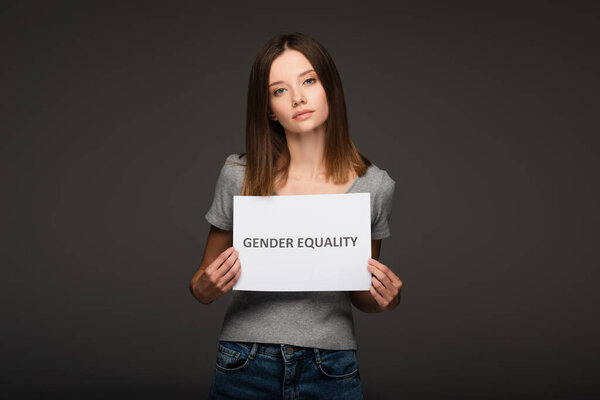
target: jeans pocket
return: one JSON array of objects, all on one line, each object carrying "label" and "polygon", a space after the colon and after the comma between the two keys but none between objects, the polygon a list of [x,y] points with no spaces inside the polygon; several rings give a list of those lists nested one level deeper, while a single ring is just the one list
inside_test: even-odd
[{"label": "jeans pocket", "polygon": [[237,342],[223,341],[219,341],[217,356],[215,365],[217,369],[223,372],[233,372],[240,371],[249,364],[249,358],[250,348],[243,344]]},{"label": "jeans pocket", "polygon": [[353,377],[358,373],[358,363],[355,350],[319,350],[319,356],[320,360],[317,360],[317,364],[319,371],[325,376],[334,379],[339,379]]}]

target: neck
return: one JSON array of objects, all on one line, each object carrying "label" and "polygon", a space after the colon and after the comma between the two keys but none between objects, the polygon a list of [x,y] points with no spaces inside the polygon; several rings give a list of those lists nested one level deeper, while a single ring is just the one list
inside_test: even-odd
[{"label": "neck", "polygon": [[296,133],[286,132],[287,143],[290,154],[289,176],[298,179],[314,180],[325,175],[326,169],[324,161],[325,133],[324,126],[319,129],[308,132]]}]

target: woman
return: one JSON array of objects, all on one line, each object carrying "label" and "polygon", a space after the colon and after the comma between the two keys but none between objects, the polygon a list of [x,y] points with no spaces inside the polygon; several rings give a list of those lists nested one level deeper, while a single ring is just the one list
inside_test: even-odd
[{"label": "woman", "polygon": [[353,324],[352,305],[364,312],[392,311],[399,304],[402,282],[387,266],[378,261],[382,238],[390,236],[389,223],[395,182],[387,173],[373,164],[357,150],[349,136],[344,96],[341,81],[333,60],[320,44],[306,35],[296,33],[274,37],[259,52],[252,67],[248,90],[246,136],[246,153],[227,156],[218,178],[214,198],[206,218],[211,225],[203,258],[190,283],[190,291],[203,304],[211,303],[230,290],[241,274],[241,264],[232,245],[233,195],[290,195],[371,192],[371,215],[372,257],[365,266],[373,274],[371,290],[346,292],[281,292],[235,291],[222,325],[211,391],[212,399],[279,399],[283,398],[334,399],[363,399],[356,352],[357,346]]}]

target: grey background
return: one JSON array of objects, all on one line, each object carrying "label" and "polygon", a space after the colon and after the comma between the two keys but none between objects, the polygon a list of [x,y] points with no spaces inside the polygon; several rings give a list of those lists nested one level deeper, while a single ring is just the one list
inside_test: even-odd
[{"label": "grey background", "polygon": [[404,280],[402,304],[393,313],[355,314],[362,380],[367,398],[440,399],[491,398],[593,398],[598,395],[599,316],[596,289],[598,278],[598,11],[593,2],[410,2],[318,3],[90,2],[4,2],[0,14],[2,118],[0,154],[2,190],[2,358],[1,391],[10,398],[203,398],[208,391],[216,354],[217,337],[229,295],[206,307],[188,293],[188,282],[200,262],[209,225],[204,219],[220,167],[228,154],[244,151],[245,99],[250,66],[258,49],[276,33],[301,31],[319,40],[333,56],[343,80],[352,137],[360,150],[398,182],[391,223],[392,237],[383,241],[381,260]]}]

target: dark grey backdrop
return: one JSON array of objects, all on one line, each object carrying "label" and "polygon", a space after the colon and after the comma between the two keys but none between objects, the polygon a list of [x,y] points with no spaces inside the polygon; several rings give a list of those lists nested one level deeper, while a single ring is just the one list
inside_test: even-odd
[{"label": "dark grey backdrop", "polygon": [[2,185],[2,392],[12,398],[204,398],[210,384],[218,333],[230,295],[209,306],[198,304],[188,292],[188,281],[199,264],[209,226],[205,219],[219,170],[227,154],[244,151],[245,101],[248,74],[256,52],[274,34],[298,30],[317,38],[332,54],[343,79],[352,137],[359,149],[398,182],[391,224],[393,236],[382,243],[382,260],[405,281],[401,306],[393,312],[373,315],[355,312],[362,380],[367,398],[438,399],[591,398],[599,394],[598,375],[598,198],[598,14],[592,2],[437,2],[293,3],[275,2],[211,4],[200,2],[4,2],[0,19],[2,128],[0,156]]}]

